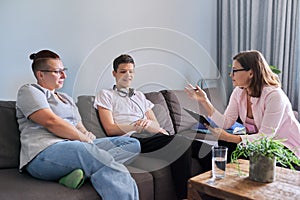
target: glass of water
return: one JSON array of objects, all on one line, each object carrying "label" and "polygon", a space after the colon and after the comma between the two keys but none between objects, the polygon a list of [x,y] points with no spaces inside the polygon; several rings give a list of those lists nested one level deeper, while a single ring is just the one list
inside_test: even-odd
[{"label": "glass of water", "polygon": [[224,146],[217,146],[219,147],[213,146],[212,149],[212,177],[217,179],[222,178],[224,178],[226,173],[227,154],[228,148]]}]

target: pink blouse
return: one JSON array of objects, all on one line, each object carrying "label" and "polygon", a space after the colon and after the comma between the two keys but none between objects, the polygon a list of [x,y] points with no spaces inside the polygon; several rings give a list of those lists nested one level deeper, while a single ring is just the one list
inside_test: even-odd
[{"label": "pink blouse", "polygon": [[246,117],[246,121],[244,123],[245,129],[246,127],[246,132],[247,134],[251,134],[258,133],[258,130],[255,124],[254,119],[253,119]]},{"label": "pink blouse", "polygon": [[[261,96],[260,98],[251,97],[250,100],[252,104],[252,110],[254,121],[254,123],[258,130],[258,134],[246,135],[241,135],[242,141],[243,143],[247,139],[252,141],[260,137],[260,133],[270,136],[276,135],[278,139],[287,139],[283,143],[286,147],[295,152],[298,158],[300,158],[300,125],[293,112],[291,104],[288,98],[281,88],[270,86],[263,88]],[[228,105],[223,115],[216,110],[211,117],[214,122],[220,127],[226,129],[232,126],[238,117],[238,115],[244,124],[245,124],[247,112],[247,95],[246,91],[236,86],[232,93]]]}]

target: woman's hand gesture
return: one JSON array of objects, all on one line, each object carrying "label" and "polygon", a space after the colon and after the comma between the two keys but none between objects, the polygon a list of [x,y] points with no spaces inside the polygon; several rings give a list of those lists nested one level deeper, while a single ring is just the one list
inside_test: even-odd
[{"label": "woman's hand gesture", "polygon": [[191,98],[196,100],[201,103],[203,103],[209,101],[207,96],[205,92],[197,85],[195,86],[197,87],[195,87],[190,84],[186,87],[185,86],[185,91],[188,95]]}]

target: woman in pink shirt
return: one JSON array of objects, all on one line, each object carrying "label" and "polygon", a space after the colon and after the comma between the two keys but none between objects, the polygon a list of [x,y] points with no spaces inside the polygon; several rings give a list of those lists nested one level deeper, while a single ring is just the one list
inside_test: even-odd
[{"label": "woman in pink shirt", "polygon": [[[231,95],[229,103],[223,115],[216,110],[207,97],[206,93],[198,86],[196,86],[196,92],[191,84],[185,89],[189,96],[195,99],[205,107],[207,113],[220,128],[207,127],[212,133],[216,137],[226,142],[237,143],[243,142],[247,139],[251,141],[261,136],[261,133],[271,137],[275,135],[279,139],[287,139],[283,143],[286,147],[293,151],[300,159],[300,125],[293,112],[291,104],[288,98],[281,88],[280,80],[277,75],[273,73],[264,57],[259,51],[252,50],[239,53],[233,57],[233,62],[230,76],[235,87]],[[224,130],[232,126],[239,117],[246,128],[247,135],[234,135],[229,133]]]}]

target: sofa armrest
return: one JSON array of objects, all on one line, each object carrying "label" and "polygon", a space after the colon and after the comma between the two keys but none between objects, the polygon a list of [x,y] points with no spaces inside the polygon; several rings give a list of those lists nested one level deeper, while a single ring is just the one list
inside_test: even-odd
[{"label": "sofa armrest", "polygon": [[1,125],[0,138],[1,138],[0,143],[0,168],[18,168],[19,162],[20,146],[20,132],[18,128],[18,125],[16,115],[16,108],[15,101],[0,101],[0,121]]}]

